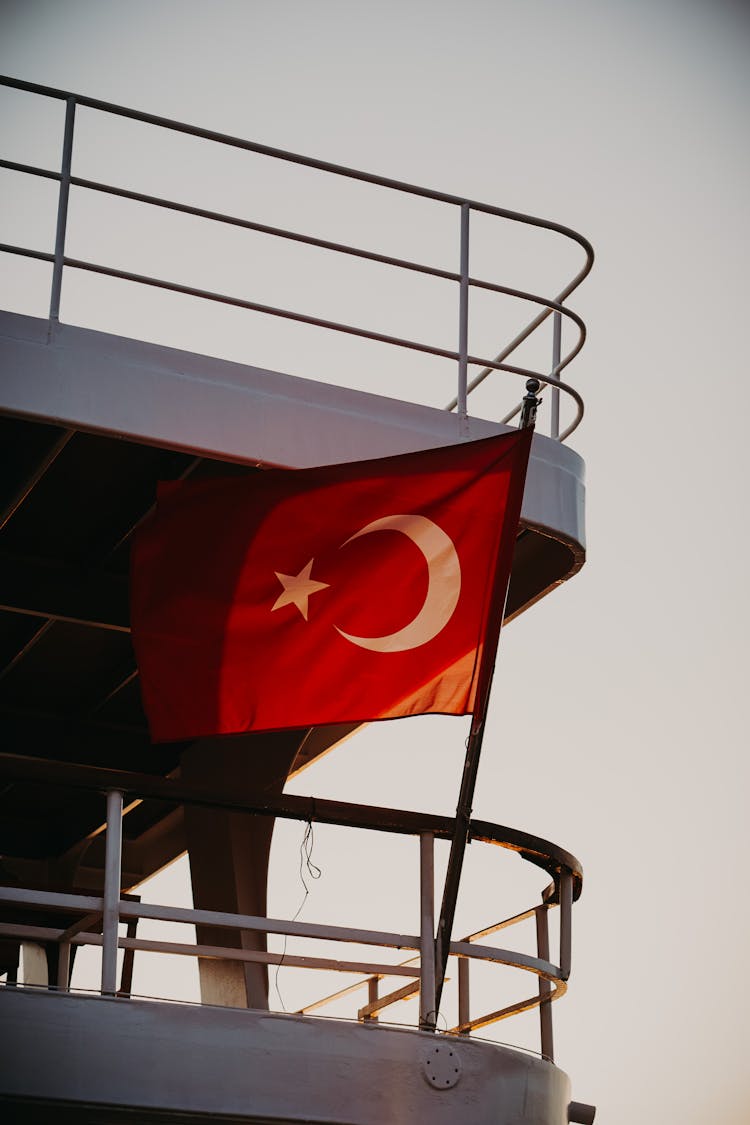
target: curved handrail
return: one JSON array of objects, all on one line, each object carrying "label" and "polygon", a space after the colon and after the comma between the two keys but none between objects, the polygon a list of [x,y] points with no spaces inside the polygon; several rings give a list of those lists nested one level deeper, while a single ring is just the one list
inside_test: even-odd
[{"label": "curved handrail", "polygon": [[[150,798],[174,803],[217,808],[253,814],[417,836],[428,831],[438,839],[452,840],[455,818],[440,815],[288,794],[283,794],[271,799],[262,794],[252,799],[239,800],[232,790],[188,785],[174,778],[52,760],[0,751],[0,776],[15,780],[33,780],[97,791],[116,789],[133,798]],[[555,882],[555,897],[561,870],[569,872],[573,880],[573,899],[577,901],[582,889],[583,871],[579,860],[571,853],[552,842],[524,831],[482,820],[471,820],[469,832],[472,840],[492,844],[518,853],[524,859],[548,872]]]},{"label": "curved handrail", "polygon": [[237,148],[348,178],[454,205],[467,205],[474,210],[556,232],[578,243],[585,251],[586,263],[566,288],[563,300],[583,281],[593,267],[594,251],[589,240],[571,228],[559,223],[448,193],[441,192],[403,181],[370,173],[269,146],[237,137],[144,112],[75,93],[6,76],[0,76],[0,85],[65,101],[73,100],[79,105]]}]

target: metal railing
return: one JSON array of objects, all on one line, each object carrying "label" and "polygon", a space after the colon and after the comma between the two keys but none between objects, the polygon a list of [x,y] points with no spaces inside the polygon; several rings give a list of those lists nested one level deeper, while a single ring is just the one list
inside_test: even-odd
[{"label": "metal railing", "polygon": [[[61,166],[58,171],[2,159],[1,169],[59,182],[55,251],[41,251],[6,243],[0,244],[0,251],[48,262],[52,265],[49,316],[52,327],[59,321],[61,293],[65,270],[86,271],[293,321],[454,361],[457,366],[457,393],[445,409],[457,411],[460,436],[467,432],[467,396],[494,371],[536,379],[551,387],[550,436],[563,442],[580,423],[584,408],[582,396],[560,376],[582,348],[587,333],[582,319],[564,303],[589,273],[593,263],[593,250],[587,239],[566,226],[494,206],[318,160],[57,89],[0,76],[0,85],[65,102],[66,108]],[[454,282],[459,286],[458,317],[458,347],[454,350],[250,300],[72,257],[66,254],[67,213],[71,188],[100,193],[388,266]],[[460,269],[454,272],[222,213],[72,175],[75,120],[77,107],[91,109],[352,180],[454,206],[459,214]],[[473,276],[469,274],[470,222],[472,213],[489,215],[498,219],[555,232],[579,244],[586,258],[578,273],[553,297],[546,297]],[[535,318],[491,359],[475,355],[469,351],[469,300],[472,289],[481,289],[541,306]],[[541,372],[505,361],[552,316],[553,338],[550,368]],[[560,432],[560,393],[571,399],[575,409],[573,420]],[[578,331],[574,342],[566,354],[560,353],[563,317]],[[520,411],[520,402],[502,421],[508,422]],[[470,378],[469,368],[482,368]]]},{"label": "metal railing", "polygon": [[[117,950],[154,952],[361,974],[363,979],[300,1009],[303,1015],[358,989],[368,988],[367,1003],[356,1011],[358,1020],[375,1019],[388,1007],[419,992],[419,1027],[436,1029],[435,994],[434,840],[450,840],[454,830],[453,818],[289,795],[241,802],[233,794],[185,785],[176,780],[6,754],[1,754],[0,774],[9,780],[36,781],[107,792],[107,815],[103,894],[96,895],[0,886],[0,905],[61,912],[80,916],[75,923],[60,927],[0,919],[0,935],[59,945],[57,988],[69,989],[70,946],[91,945],[102,947],[101,994],[117,997]],[[275,919],[211,910],[170,907],[143,903],[134,896],[122,896],[122,822],[129,809],[148,798],[177,805],[191,805],[420,837],[420,934],[412,934]],[[522,1011],[539,1007],[542,1054],[554,1058],[550,1003],[564,994],[571,967],[571,906],[581,891],[582,871],[576,858],[550,842],[500,825],[471,820],[468,839],[512,850],[553,877],[537,905],[450,943],[450,956],[458,961],[458,1021],[450,1032],[465,1035]],[[225,946],[138,938],[132,925],[126,936],[119,936],[120,921],[154,920],[413,951],[415,955],[403,963],[229,948]],[[538,978],[537,992],[505,1007],[472,1013],[469,985],[470,964],[483,961],[529,972]],[[490,935],[532,918],[536,921],[537,950],[531,955],[485,944]],[[558,964],[551,961],[547,916],[552,907],[560,907]],[[380,980],[407,977],[407,984],[381,996],[377,990]]]}]

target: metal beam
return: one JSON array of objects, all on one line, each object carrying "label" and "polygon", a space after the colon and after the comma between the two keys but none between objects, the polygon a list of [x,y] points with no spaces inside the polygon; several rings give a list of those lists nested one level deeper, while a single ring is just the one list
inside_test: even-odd
[{"label": "metal beam", "polygon": [[14,667],[28,654],[50,629],[53,623],[51,619],[40,620],[35,624],[33,633],[21,646],[4,666],[0,670],[0,680],[9,674]]},{"label": "metal beam", "polygon": [[[114,555],[131,537],[135,531],[146,518],[155,510],[156,505],[155,502],[147,507],[135,521],[130,524],[121,534],[109,552],[110,556]],[[206,459],[200,456],[193,458],[182,472],[174,479],[179,480],[184,480],[190,477]]]},{"label": "metal beam", "polygon": [[139,674],[138,669],[131,662],[126,669],[122,669],[115,679],[114,685],[102,696],[98,697],[89,709],[87,713],[87,718],[93,717],[98,712],[120,692],[136,679]]},{"label": "metal beam", "polygon": [[[138,761],[143,762],[144,772],[149,772],[149,767],[161,769],[165,759],[174,764],[178,758],[178,752],[152,746],[146,729],[130,725],[91,721],[0,705],[0,729],[5,750],[11,755],[20,754],[24,757],[48,759],[50,749],[54,749],[54,762],[66,762],[65,753],[67,747],[77,746],[76,762],[90,761],[93,766],[98,758],[105,768],[120,768],[112,763],[112,759],[122,760],[135,767]],[[46,780],[40,773],[38,780]],[[97,745],[101,751],[96,754]]]},{"label": "metal beam", "polygon": [[98,570],[17,555],[0,550],[0,609],[129,633],[128,576],[111,574]]},{"label": "metal beam", "polygon": [[11,499],[0,513],[0,531],[3,529],[32,492],[36,485],[43,477],[48,469],[52,465],[73,436],[75,431],[71,429],[62,432],[51,445],[32,471],[26,478]]}]

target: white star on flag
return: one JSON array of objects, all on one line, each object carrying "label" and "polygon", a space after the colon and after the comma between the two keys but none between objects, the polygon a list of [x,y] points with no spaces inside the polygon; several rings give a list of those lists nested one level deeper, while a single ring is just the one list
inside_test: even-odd
[{"label": "white star on flag", "polygon": [[329,584],[311,579],[311,570],[314,559],[311,559],[298,575],[292,576],[275,571],[276,576],[283,587],[283,591],[279,596],[273,606],[272,611],[289,604],[295,604],[304,619],[308,620],[308,600],[311,595],[323,589],[328,588]]}]

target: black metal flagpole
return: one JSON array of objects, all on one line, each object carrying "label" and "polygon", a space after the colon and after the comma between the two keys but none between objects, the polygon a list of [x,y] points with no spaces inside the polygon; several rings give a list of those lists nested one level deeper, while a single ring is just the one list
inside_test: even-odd
[{"label": "black metal flagpole", "polygon": [[[470,819],[497,649],[509,582],[509,573],[504,575],[498,565],[494,575],[487,626],[478,676],[475,707],[469,735],[456,812],[455,822],[436,937],[434,1014],[436,1019],[439,1008],[447,965],[459,886],[470,823]],[[523,400],[519,428],[533,428],[540,399],[536,396],[540,386],[539,380],[531,379],[526,382],[527,393]],[[519,511],[521,499],[520,495],[517,499]]]}]

